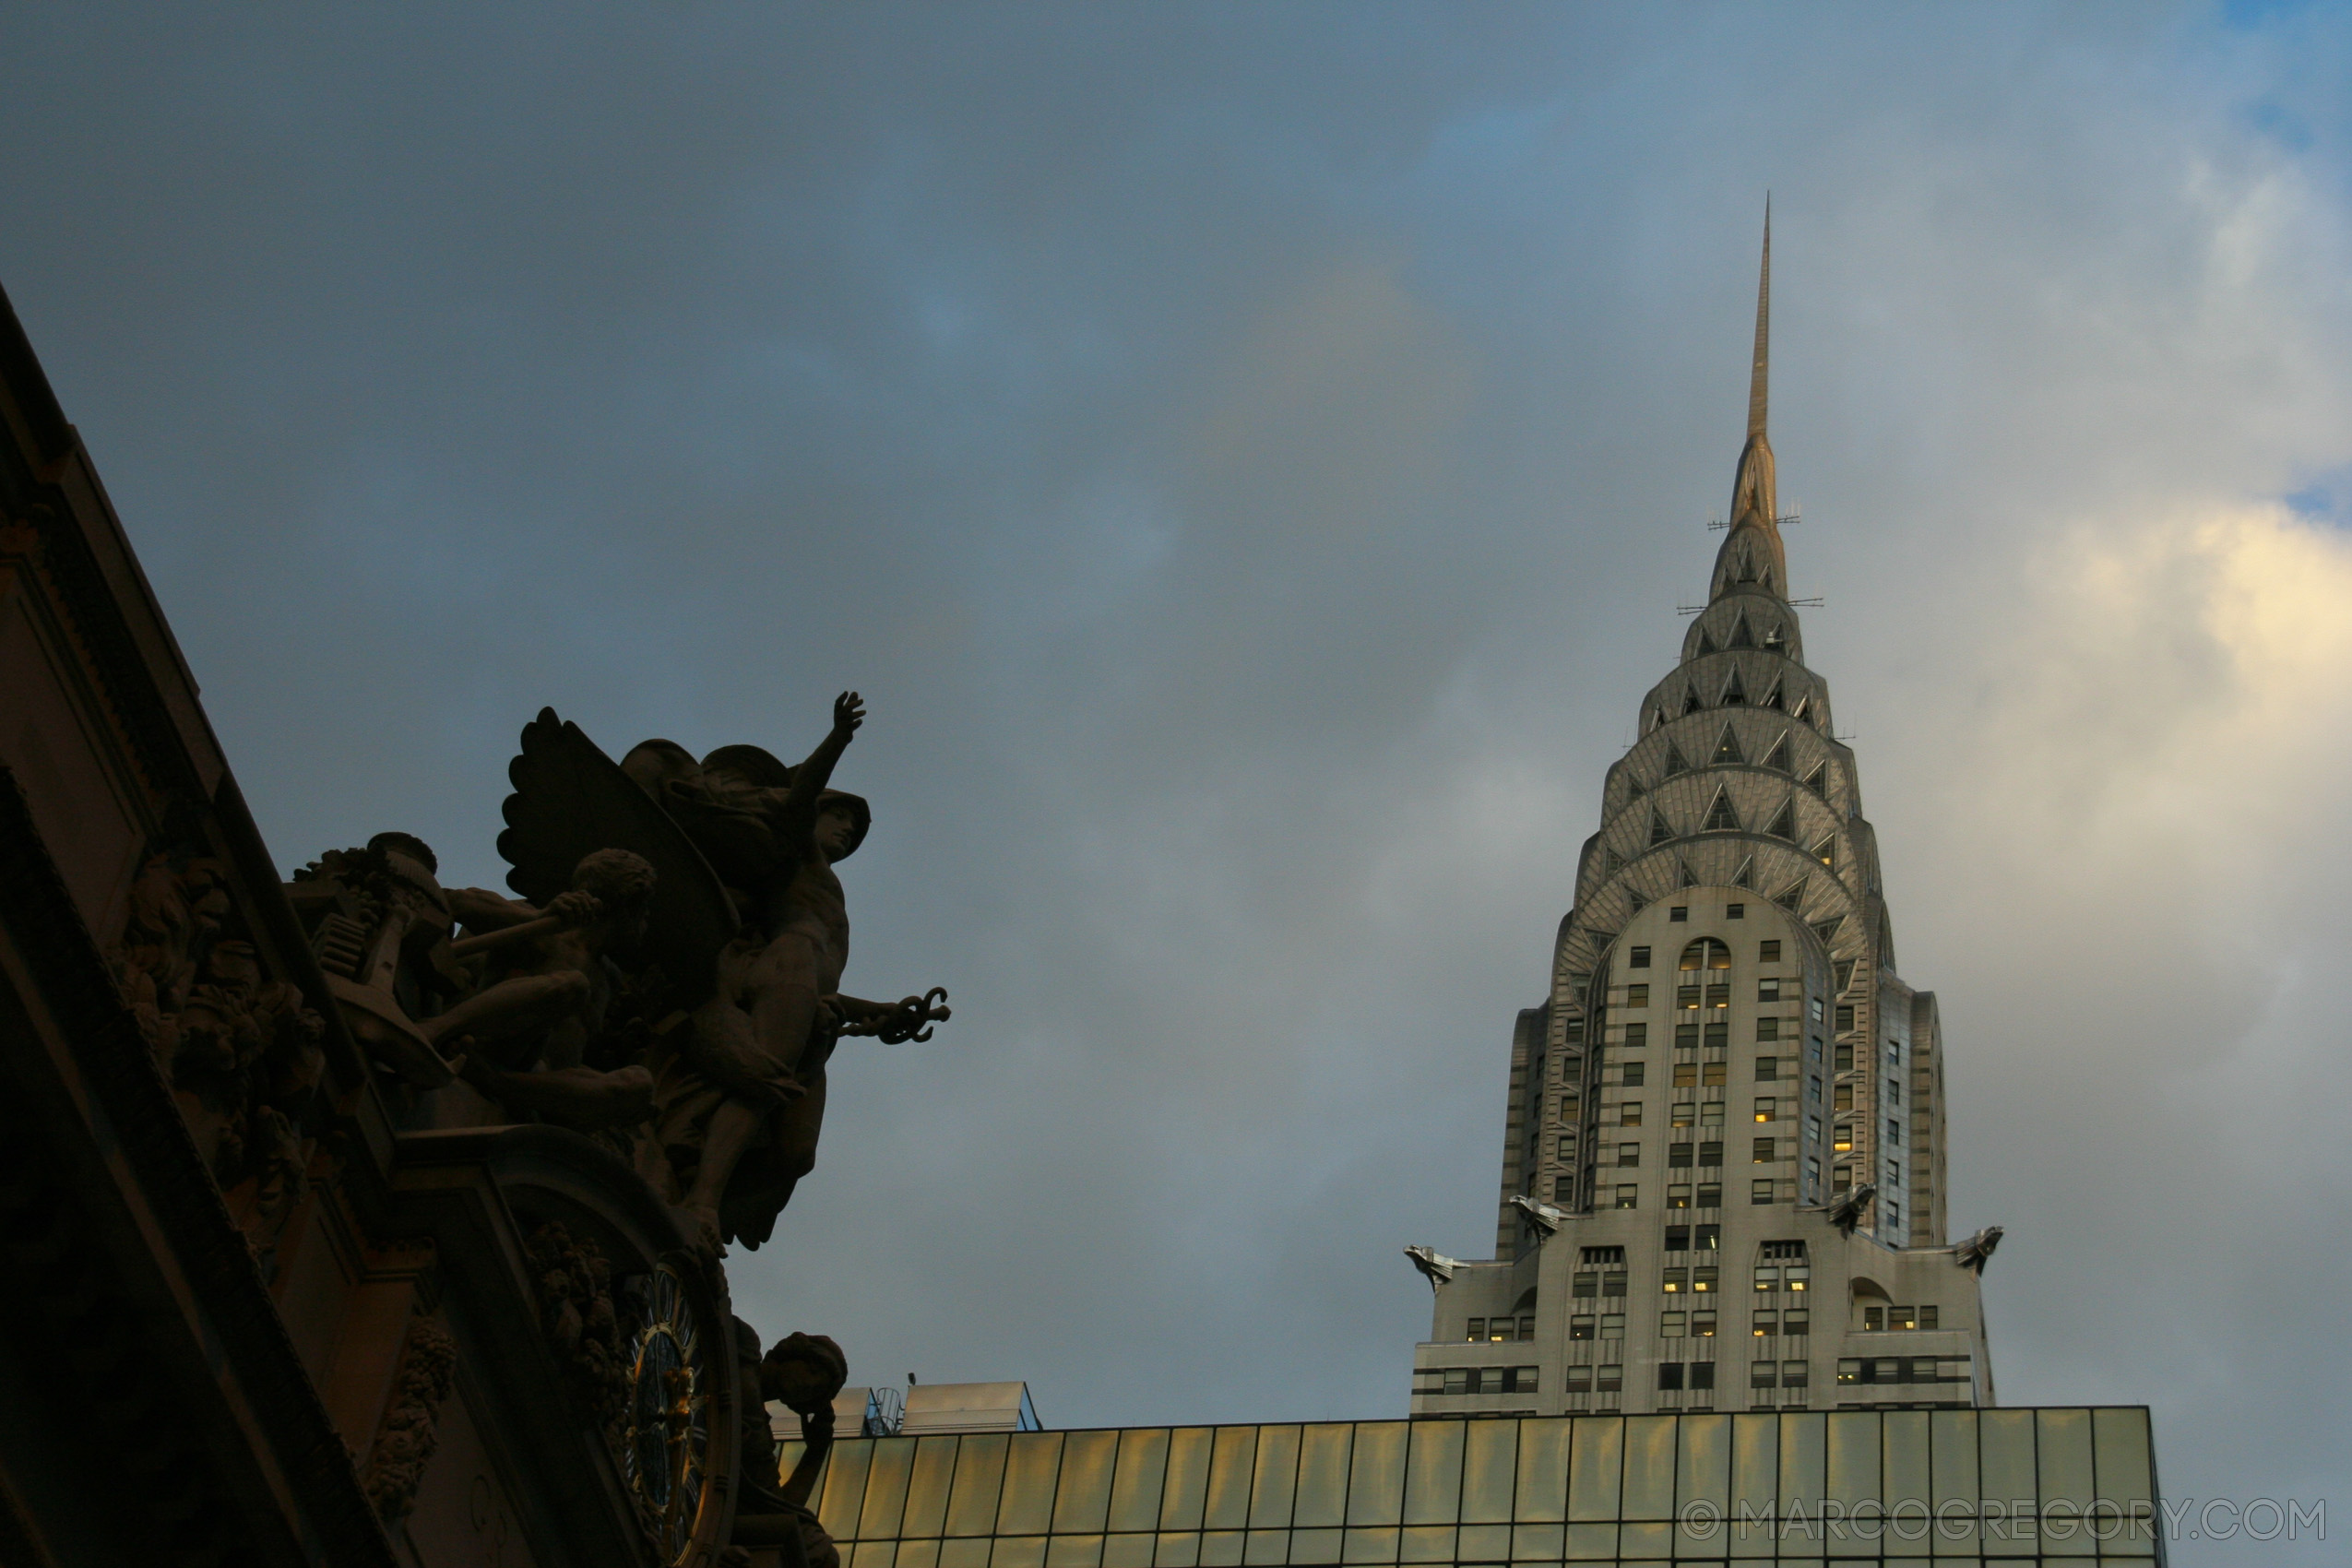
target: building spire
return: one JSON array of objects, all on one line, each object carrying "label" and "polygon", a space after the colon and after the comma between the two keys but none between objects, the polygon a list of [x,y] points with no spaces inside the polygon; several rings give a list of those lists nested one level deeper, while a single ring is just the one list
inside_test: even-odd
[{"label": "building spire", "polygon": [[1747,434],[1750,440],[1765,437],[1768,394],[1768,356],[1770,279],[1770,198],[1767,193],[1758,298]]},{"label": "building spire", "polygon": [[1787,597],[1785,552],[1778,530],[1774,457],[1767,434],[1770,279],[1770,207],[1767,196],[1761,264],[1746,437],[1738,460],[1728,519],[1729,532],[1719,553],[1709,601],[1748,584],[1762,585],[1767,593]]}]

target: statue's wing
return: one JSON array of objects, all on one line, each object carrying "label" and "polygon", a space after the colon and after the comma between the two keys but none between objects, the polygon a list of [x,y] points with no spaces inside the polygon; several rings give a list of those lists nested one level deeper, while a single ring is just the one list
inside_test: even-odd
[{"label": "statue's wing", "polygon": [[668,814],[573,723],[561,720],[551,707],[522,730],[520,750],[508,769],[515,792],[505,799],[497,849],[510,865],[508,884],[522,897],[542,906],[570,886],[574,869],[585,855],[607,848],[627,849],[648,860],[657,873],[645,941],[647,955],[659,963],[682,1006],[692,1006],[709,995],[718,952],[736,934],[739,923],[731,900],[708,862]]}]

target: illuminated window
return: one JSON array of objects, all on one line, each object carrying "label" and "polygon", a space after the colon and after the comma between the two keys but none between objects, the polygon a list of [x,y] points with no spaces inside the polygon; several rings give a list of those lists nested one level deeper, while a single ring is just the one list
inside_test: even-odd
[{"label": "illuminated window", "polygon": [[1752,1139],[1752,1163],[1770,1163],[1776,1159],[1776,1140],[1769,1137]]},{"label": "illuminated window", "polygon": [[1467,1320],[1467,1339],[1472,1341],[1483,1341],[1486,1335],[1486,1324],[1484,1318],[1472,1318]]},{"label": "illuminated window", "polygon": [[1778,1314],[1776,1310],[1767,1309],[1755,1311],[1752,1315],[1752,1336],[1776,1336],[1779,1332]]},{"label": "illuminated window", "polygon": [[[1710,1223],[1694,1226],[1693,1233],[1693,1243],[1694,1250],[1704,1252],[1719,1251],[1721,1225]],[[1714,1274],[1714,1270],[1693,1271],[1693,1290],[1710,1289]],[[1702,1283],[1701,1273],[1706,1275],[1706,1282]]]},{"label": "illuminated window", "polygon": [[1810,1283],[1810,1265],[1801,1263],[1788,1265],[1785,1271],[1786,1289],[1793,1293],[1808,1290]]},{"label": "illuminated window", "polygon": [[1833,1134],[1833,1149],[1838,1153],[1847,1153],[1851,1151],[1854,1146],[1851,1124],[1842,1123],[1835,1125]]},{"label": "illuminated window", "polygon": [[1592,1340],[1596,1336],[1597,1320],[1594,1315],[1573,1315],[1570,1320],[1570,1330],[1569,1336],[1572,1341]]},{"label": "illuminated window", "polygon": [[1688,1288],[1688,1268],[1668,1268],[1663,1271],[1661,1288],[1663,1293],[1684,1293]]},{"label": "illuminated window", "polygon": [[1711,1311],[1695,1311],[1692,1314],[1692,1336],[1716,1336],[1717,1330],[1717,1313]]},{"label": "illuminated window", "polygon": [[1621,1184],[1616,1187],[1615,1207],[1621,1209],[1633,1209],[1638,1206],[1638,1187],[1633,1184]]},{"label": "illuminated window", "polygon": [[1883,1331],[1885,1327],[1885,1308],[1877,1306],[1864,1307],[1863,1317],[1863,1327],[1865,1331]]},{"label": "illuminated window", "polygon": [[1776,1120],[1776,1100],[1772,1098],[1759,1098],[1753,1101],[1753,1120],[1758,1123],[1769,1123]]},{"label": "illuminated window", "polygon": [[1755,1269],[1753,1277],[1753,1289],[1762,1292],[1776,1291],[1779,1289],[1780,1270],[1777,1265],[1761,1265]]},{"label": "illuminated window", "polygon": [[1690,1184],[1669,1184],[1666,1190],[1666,1207],[1672,1211],[1691,1207],[1692,1191]]}]

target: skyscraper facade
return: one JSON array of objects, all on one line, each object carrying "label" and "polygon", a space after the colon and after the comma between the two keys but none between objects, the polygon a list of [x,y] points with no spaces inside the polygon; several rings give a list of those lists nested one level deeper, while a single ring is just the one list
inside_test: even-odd
[{"label": "skyscraper facade", "polygon": [[1788,569],[1767,426],[1770,232],[1766,220],[1745,440],[1706,600],[1684,633],[1677,668],[1641,697],[1637,740],[1605,778],[1600,829],[1583,846],[1574,906],[1560,927],[1548,1000],[1520,1014],[1514,1035],[1494,1260],[1417,1259],[1437,1288],[1433,1333],[1416,1356],[1415,1414],[1990,1404],[1993,1394],[1977,1282],[1988,1237],[1947,1244],[1942,1047],[1935,998],[1901,979],[1874,833],[1863,812],[1855,753],[1836,736],[1827,683],[1807,666]]}]

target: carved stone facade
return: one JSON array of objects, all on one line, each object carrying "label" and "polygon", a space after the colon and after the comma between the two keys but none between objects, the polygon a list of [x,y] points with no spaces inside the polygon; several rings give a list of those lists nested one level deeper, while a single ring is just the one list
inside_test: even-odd
[{"label": "carved stone facade", "polygon": [[322,855],[282,883],[204,718],[194,684],[85,453],[4,300],[0,302],[0,1562],[40,1565],[605,1563],[800,1567],[831,1553],[798,1485],[742,1434],[766,1429],[761,1345],[731,1309],[722,1248],[765,1241],[815,1152],[826,1057],[844,1035],[917,1039],[945,1013],[942,992],[879,1004],[837,993],[848,921],[834,863],[866,832],[865,802],[823,787],[863,712],[846,696],[816,756],[794,769],[747,745],[696,760],[653,742],[617,764],[551,714],[528,730],[503,814],[516,896],[440,886],[432,849],[398,831]]}]

